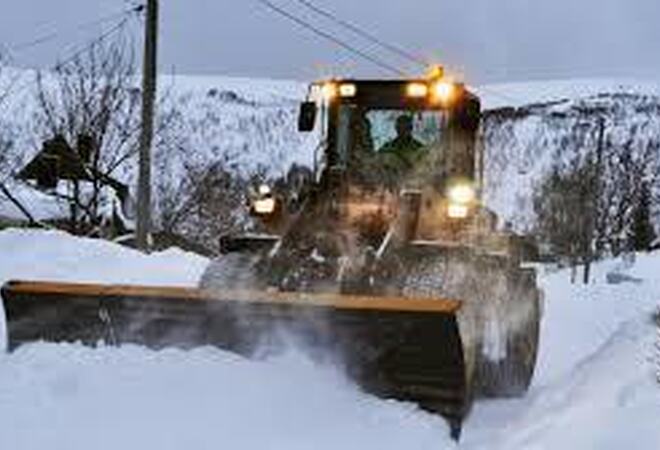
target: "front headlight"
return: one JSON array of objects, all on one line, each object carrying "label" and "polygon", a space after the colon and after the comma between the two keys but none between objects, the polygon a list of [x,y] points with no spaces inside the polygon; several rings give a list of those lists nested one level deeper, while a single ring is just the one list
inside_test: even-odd
[{"label": "front headlight", "polygon": [[469,210],[468,206],[454,203],[450,203],[448,207],[448,214],[449,218],[454,219],[463,219],[468,218]]},{"label": "front headlight", "polygon": [[254,201],[253,206],[255,213],[262,215],[266,215],[271,214],[275,211],[276,204],[276,200],[272,196],[267,198],[260,199]]},{"label": "front headlight", "polygon": [[471,203],[475,200],[476,196],[475,189],[471,185],[467,184],[459,184],[450,188],[448,192],[448,196],[451,203],[466,205]]},{"label": "front headlight", "polygon": [[269,185],[264,183],[265,184],[261,184],[258,189],[258,194],[262,196],[270,195],[272,191]]},{"label": "front headlight", "polygon": [[448,204],[447,214],[450,219],[464,219],[468,217],[471,207],[476,199],[476,192],[473,186],[465,181],[451,186],[447,192]]}]

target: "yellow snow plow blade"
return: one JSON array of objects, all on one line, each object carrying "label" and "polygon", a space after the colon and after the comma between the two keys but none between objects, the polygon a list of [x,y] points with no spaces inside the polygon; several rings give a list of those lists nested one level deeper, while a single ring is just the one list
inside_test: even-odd
[{"label": "yellow snow plow blade", "polygon": [[211,345],[248,356],[264,349],[275,349],[285,343],[295,342],[314,357],[331,357],[345,365],[346,373],[367,391],[386,397],[414,401],[428,409],[442,414],[458,425],[469,409],[470,395],[465,373],[463,352],[456,317],[461,302],[444,299],[417,299],[394,297],[374,297],[319,293],[254,292],[246,291],[207,292],[198,289],[18,281],[10,281],[1,288],[7,319],[9,350],[34,341],[79,342],[92,346],[104,341],[107,345],[138,344],[157,349],[170,346],[188,348]]}]

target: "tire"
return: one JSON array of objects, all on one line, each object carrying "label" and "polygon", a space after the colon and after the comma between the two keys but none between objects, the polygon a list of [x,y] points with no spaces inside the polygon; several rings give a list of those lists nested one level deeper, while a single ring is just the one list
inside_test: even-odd
[{"label": "tire", "polygon": [[423,254],[400,255],[397,269],[404,273],[399,293],[407,297],[429,297],[450,298],[462,301],[463,306],[458,314],[466,369],[466,381],[475,397],[515,397],[524,395],[531,383],[536,362],[539,336],[540,308],[540,297],[533,270],[523,270],[513,265],[510,259],[500,256],[477,255],[466,249],[458,250],[440,249]]},{"label": "tire", "polygon": [[257,265],[261,257],[257,254],[251,253],[231,253],[220,256],[212,261],[201,276],[198,286],[201,289],[209,291],[228,290],[258,290],[265,287],[265,283],[259,278],[257,271]]},{"label": "tire", "polygon": [[513,398],[523,396],[527,391],[532,381],[537,358],[540,328],[540,295],[535,282],[535,273],[518,269],[513,269],[507,276],[510,295],[514,298],[510,301],[514,308],[502,311],[497,320],[501,323],[507,323],[506,346],[506,357],[499,360],[490,359],[485,352],[478,352],[475,379],[475,391],[477,396],[489,398]]}]

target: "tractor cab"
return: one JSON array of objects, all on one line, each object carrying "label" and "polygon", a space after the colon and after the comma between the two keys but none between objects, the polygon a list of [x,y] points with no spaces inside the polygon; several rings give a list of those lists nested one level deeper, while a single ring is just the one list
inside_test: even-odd
[{"label": "tractor cab", "polygon": [[300,132],[319,132],[322,152],[317,169],[319,181],[341,178],[353,184],[365,187],[411,188],[431,183],[439,190],[445,190],[451,179],[475,180],[475,137],[480,119],[480,104],[478,98],[466,90],[464,86],[441,78],[411,80],[334,80],[311,84],[307,100],[301,106],[299,118]]},{"label": "tractor cab", "polygon": [[[323,192],[338,191],[343,214],[349,222],[364,221],[381,222],[385,228],[406,206],[401,204],[402,199],[416,209],[423,207],[427,209],[416,222],[430,232],[417,229],[429,238],[438,238],[429,231],[463,229],[478,209],[481,156],[476,144],[481,112],[479,99],[462,85],[437,75],[427,78],[395,80],[333,80],[315,83],[310,86],[307,99],[300,107],[299,131],[318,133],[321,144],[315,170],[318,184]],[[377,215],[383,220],[374,220]]]}]

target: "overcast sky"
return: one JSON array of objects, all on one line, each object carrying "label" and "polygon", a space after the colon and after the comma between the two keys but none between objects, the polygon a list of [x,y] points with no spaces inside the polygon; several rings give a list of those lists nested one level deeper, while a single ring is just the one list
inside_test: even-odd
[{"label": "overcast sky", "polygon": [[[358,24],[382,39],[406,48],[424,57],[440,61],[472,83],[574,77],[607,77],[618,76],[660,78],[660,0],[310,0],[347,20]],[[255,0],[161,0],[161,70],[182,73],[308,79],[330,74],[369,76],[388,75],[370,63],[360,60],[270,11]],[[0,19],[0,45],[8,48],[46,36],[46,42],[12,51],[13,65],[47,67],[104,29],[94,26],[78,29],[78,25],[121,10],[133,2],[124,0],[4,0]],[[368,52],[373,52],[369,44],[306,11],[297,0],[271,0]],[[379,58],[411,72],[419,72],[417,67],[384,52],[376,52]],[[138,22],[133,22],[134,33],[138,33]]]}]

